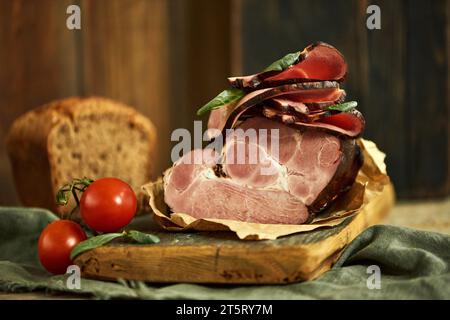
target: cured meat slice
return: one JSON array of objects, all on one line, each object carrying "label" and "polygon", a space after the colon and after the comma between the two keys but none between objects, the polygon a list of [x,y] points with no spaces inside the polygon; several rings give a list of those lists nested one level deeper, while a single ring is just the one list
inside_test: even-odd
[{"label": "cured meat slice", "polygon": [[300,129],[305,127],[321,129],[335,134],[353,138],[359,137],[363,132],[365,125],[365,121],[363,116],[359,111],[355,110],[335,114],[325,111],[303,114],[299,113],[294,110],[267,107],[263,107],[262,111],[262,115],[266,117]]},{"label": "cured meat slice", "polygon": [[[294,95],[297,101],[313,102],[328,101],[332,97],[340,97],[346,93],[339,87],[339,83],[331,81],[324,81],[322,82],[299,83],[257,90],[250,93],[245,96],[237,103],[233,103],[212,111],[208,123],[208,129],[217,129],[216,132],[221,132],[226,129],[234,128],[240,116],[251,108],[266,100],[279,96],[283,96],[287,94]],[[215,137],[210,135],[209,138]]]},{"label": "cured meat slice", "polygon": [[343,56],[337,49],[330,45],[322,42],[319,42],[306,47],[300,54],[296,63],[284,70],[280,71],[269,71],[247,76],[239,77],[234,77],[228,78],[231,85],[238,88],[247,89],[251,90],[261,88],[275,86],[282,84],[313,81],[326,80],[343,81],[347,72],[347,64]]}]

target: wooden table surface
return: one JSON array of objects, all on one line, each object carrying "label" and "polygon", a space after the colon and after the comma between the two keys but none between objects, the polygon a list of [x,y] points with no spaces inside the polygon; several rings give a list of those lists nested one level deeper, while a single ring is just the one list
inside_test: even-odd
[{"label": "wooden table surface", "polygon": [[385,224],[408,227],[422,230],[433,231],[443,233],[450,234],[450,198],[442,200],[421,202],[417,201],[413,202],[406,202],[398,203],[383,222]]},{"label": "wooden table surface", "polygon": [[[387,224],[407,227],[450,234],[450,198],[436,201],[406,202],[398,203],[387,217],[382,223]],[[0,293],[0,299],[80,299],[80,296],[76,295],[70,295],[66,294],[62,295],[50,295],[42,293],[22,293],[16,294]]]}]

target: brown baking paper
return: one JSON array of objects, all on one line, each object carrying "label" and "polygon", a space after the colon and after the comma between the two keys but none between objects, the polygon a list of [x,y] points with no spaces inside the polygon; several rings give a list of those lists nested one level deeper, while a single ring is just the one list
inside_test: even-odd
[{"label": "brown baking paper", "polygon": [[383,187],[389,182],[384,161],[385,154],[379,150],[372,141],[360,139],[358,141],[364,156],[364,162],[362,167],[359,171],[356,179],[349,192],[342,196],[329,208],[314,218],[311,223],[298,225],[276,224],[263,224],[220,219],[197,219],[185,213],[171,213],[164,201],[164,186],[162,176],[153,182],[146,184],[142,188],[150,197],[149,203],[154,215],[154,220],[165,229],[171,231],[185,231],[189,230],[204,231],[232,231],[241,239],[252,240],[260,240],[275,239],[282,236],[309,231],[319,228],[336,226],[361,211],[363,207],[382,191]]}]

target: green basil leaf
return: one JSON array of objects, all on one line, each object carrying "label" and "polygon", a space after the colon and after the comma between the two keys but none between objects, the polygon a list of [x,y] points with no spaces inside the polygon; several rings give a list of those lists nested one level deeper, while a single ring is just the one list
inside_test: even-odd
[{"label": "green basil leaf", "polygon": [[235,101],[242,98],[245,94],[246,93],[242,90],[234,88],[232,88],[223,91],[213,99],[206,104],[197,111],[197,115],[200,116],[214,109],[217,109],[222,106]]},{"label": "green basil leaf", "polygon": [[300,56],[301,52],[299,51],[300,52],[290,53],[286,55],[282,58],[274,62],[264,69],[263,72],[274,71],[283,71],[297,62]]},{"label": "green basil leaf", "polygon": [[108,234],[104,234],[93,237],[81,242],[77,245],[75,246],[71,252],[70,258],[72,259],[76,257],[78,255],[84,252],[101,246],[108,243],[117,238],[125,236],[124,235],[124,233],[106,233]]},{"label": "green basil leaf", "polygon": [[345,103],[329,106],[328,105],[327,110],[330,110],[343,112],[347,112],[353,109],[357,106],[357,102],[355,101],[350,101]]},{"label": "green basil leaf", "polygon": [[150,244],[159,243],[160,241],[159,237],[158,237],[154,235],[132,230],[134,231],[129,231],[127,232],[127,236],[134,240],[136,242],[140,244]]}]

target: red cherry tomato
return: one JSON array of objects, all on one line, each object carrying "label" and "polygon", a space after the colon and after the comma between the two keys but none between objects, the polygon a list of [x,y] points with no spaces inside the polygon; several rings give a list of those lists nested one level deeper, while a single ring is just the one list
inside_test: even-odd
[{"label": "red cherry tomato", "polygon": [[86,235],[81,227],[77,223],[67,220],[59,220],[51,223],[43,230],[39,238],[38,245],[38,253],[41,263],[45,268],[45,269],[54,274],[64,274],[66,271],[68,266],[72,264],[70,257],[70,253],[75,246],[82,241],[86,240]]},{"label": "red cherry tomato", "polygon": [[86,188],[80,200],[80,213],[83,220],[89,227],[99,232],[114,232],[126,226],[133,218],[136,212],[137,205],[137,201],[135,193],[129,185],[121,180],[116,178],[103,178],[95,181]]}]

